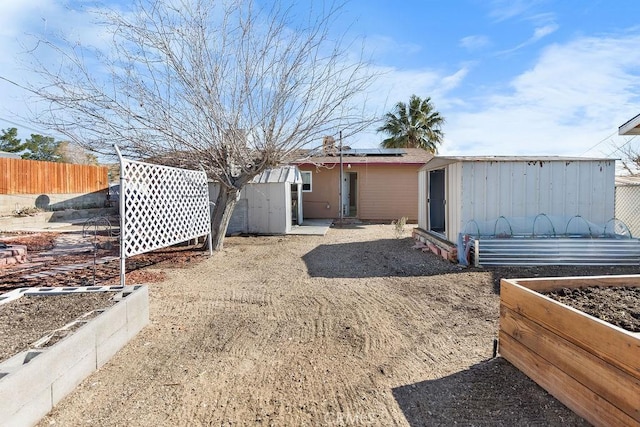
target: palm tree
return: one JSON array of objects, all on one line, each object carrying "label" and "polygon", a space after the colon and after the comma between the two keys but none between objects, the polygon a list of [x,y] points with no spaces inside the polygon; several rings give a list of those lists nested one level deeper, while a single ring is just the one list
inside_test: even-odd
[{"label": "palm tree", "polygon": [[390,137],[382,141],[381,146],[385,148],[421,148],[434,154],[437,153],[437,147],[442,141],[444,135],[441,129],[444,119],[435,109],[429,96],[423,100],[416,95],[412,95],[408,105],[402,102],[397,103],[393,112],[387,113],[384,117],[385,123],[376,131],[386,133]]}]

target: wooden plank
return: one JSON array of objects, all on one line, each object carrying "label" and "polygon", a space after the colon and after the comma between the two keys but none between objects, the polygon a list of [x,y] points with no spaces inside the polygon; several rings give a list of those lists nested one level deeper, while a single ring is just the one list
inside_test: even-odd
[{"label": "wooden plank", "polygon": [[16,159],[0,158],[0,194],[66,194],[91,193],[106,189],[108,185],[108,168],[104,166],[86,165],[76,165],[61,163]]},{"label": "wooden plank", "polygon": [[620,410],[559,369],[506,334],[501,331],[499,335],[499,351],[502,356],[557,399],[577,414],[596,426],[639,426],[640,424]]},{"label": "wooden plank", "polygon": [[580,288],[594,286],[612,287],[627,286],[637,287],[640,286],[640,275],[634,275],[591,276],[573,277],[543,278],[536,278],[516,279],[508,280],[509,282],[518,284],[532,290],[540,292],[545,292],[555,290],[561,288]]},{"label": "wooden plank", "polygon": [[635,377],[640,376],[640,336],[569,307],[531,290],[506,280],[502,280],[500,294],[501,304],[521,315],[528,318],[550,330],[567,340],[585,349],[611,364]]},{"label": "wooden plank", "polygon": [[640,423],[640,379],[620,370],[585,350],[577,346],[530,320],[501,305],[500,324],[500,330],[505,333],[579,382],[609,402],[623,411],[636,421]]}]

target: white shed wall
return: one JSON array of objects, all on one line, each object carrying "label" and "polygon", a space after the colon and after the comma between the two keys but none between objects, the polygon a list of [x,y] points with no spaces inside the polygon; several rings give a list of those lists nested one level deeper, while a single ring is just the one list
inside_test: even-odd
[{"label": "white shed wall", "polygon": [[457,242],[457,230],[454,235],[450,233],[449,230],[454,229],[459,229],[458,225],[461,221],[462,210],[458,208],[463,205],[462,178],[462,163],[455,163],[448,165],[445,171],[445,176],[447,188],[447,199],[446,203],[447,207],[447,214],[446,233],[447,239],[453,242]]},{"label": "white shed wall", "polygon": [[[232,215],[228,233],[239,232],[257,234],[285,234],[291,232],[292,215],[291,210],[291,183],[251,183],[246,185],[241,192],[240,198]],[[217,184],[211,184],[209,188],[210,200],[215,202],[218,192]]]},{"label": "white shed wall", "polygon": [[[451,203],[448,208],[460,211],[459,220],[451,222],[447,235],[449,240],[456,239],[459,232],[469,220],[484,221],[492,220],[501,216],[512,217],[534,216],[540,213],[569,217],[580,215],[591,222],[604,224],[614,216],[615,186],[614,188],[615,161],[547,161],[525,162],[460,162],[449,166],[451,174],[459,174],[461,179],[460,201],[457,207]],[[461,165],[460,171],[455,166]]]},{"label": "white shed wall", "polygon": [[[479,161],[460,160],[445,165],[446,195],[446,239],[456,243],[458,234],[469,220],[481,222],[494,220],[501,216],[510,217],[534,216],[541,213],[569,217],[579,215],[592,222],[603,224],[614,217],[615,191],[615,161],[607,160]],[[429,231],[428,216],[428,170],[420,170],[419,175],[419,227]]]},{"label": "white shed wall", "polygon": [[418,226],[423,229],[427,230],[427,177],[427,171],[422,170],[418,172]]},{"label": "white shed wall", "polygon": [[290,231],[291,217],[291,205],[290,196],[287,199],[287,189],[290,195],[290,183],[272,183],[270,184],[257,184],[247,185],[244,190],[248,203],[248,232],[259,234],[285,234]]}]

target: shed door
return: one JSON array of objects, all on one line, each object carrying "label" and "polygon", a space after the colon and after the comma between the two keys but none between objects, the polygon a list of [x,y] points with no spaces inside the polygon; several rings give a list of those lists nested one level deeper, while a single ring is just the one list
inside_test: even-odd
[{"label": "shed door", "polygon": [[436,170],[429,171],[429,192],[428,196],[429,216],[429,229],[434,232],[445,233],[446,202],[445,197],[445,170],[443,169]]}]

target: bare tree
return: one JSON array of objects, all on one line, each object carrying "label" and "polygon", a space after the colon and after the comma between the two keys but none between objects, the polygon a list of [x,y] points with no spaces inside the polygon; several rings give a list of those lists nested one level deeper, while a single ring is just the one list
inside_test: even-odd
[{"label": "bare tree", "polygon": [[[48,83],[31,89],[46,103],[38,114],[39,122],[68,137],[70,141],[103,154],[113,154],[112,144],[117,143],[127,155],[142,158],[181,155],[185,161],[199,163],[220,186],[212,220],[214,249],[221,250],[228,223],[242,188],[264,169],[280,164],[299,149],[321,141],[323,136],[335,134],[340,130],[353,133],[374,122],[364,115],[363,94],[375,78],[354,43],[346,43],[344,35],[331,33],[342,6],[321,4],[318,10],[311,5],[303,18],[278,0],[261,7],[251,0],[136,0],[132,12],[98,11],[100,21],[110,38],[110,51],[92,48],[64,39],[41,39],[33,53],[34,67]],[[39,51],[45,48],[51,49],[64,61],[55,73],[48,64],[38,63]]]},{"label": "bare tree", "polygon": [[616,151],[622,156],[620,161],[624,169],[628,174],[632,175],[636,175],[640,173],[640,151],[639,149],[629,144],[636,138],[634,136],[624,144],[620,147],[616,147]]}]

